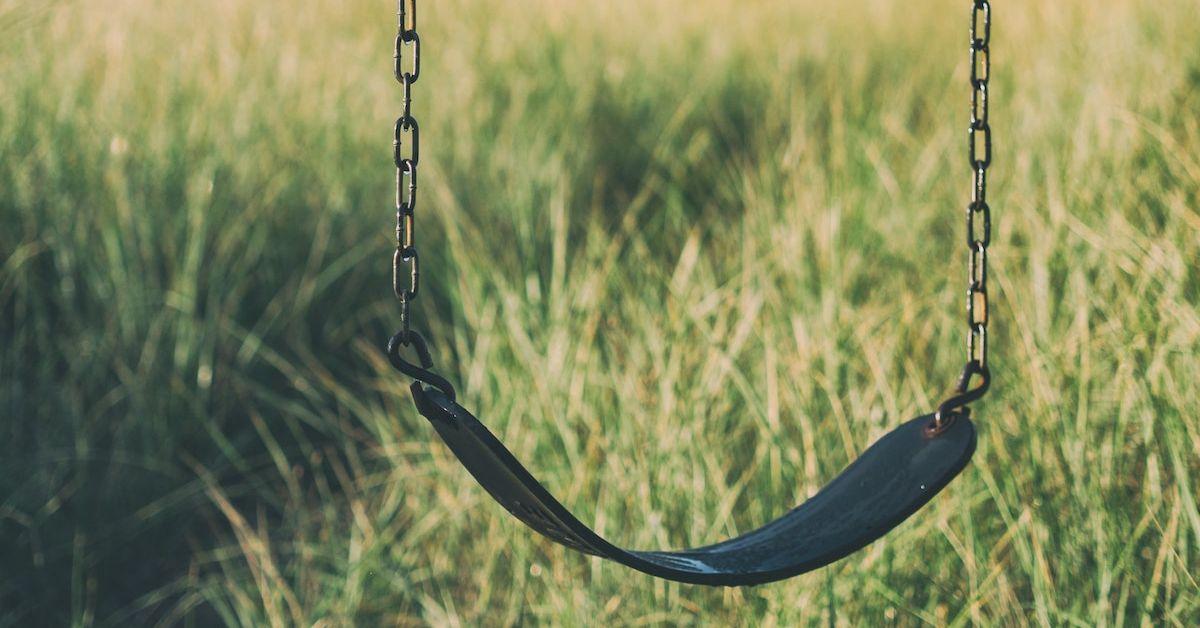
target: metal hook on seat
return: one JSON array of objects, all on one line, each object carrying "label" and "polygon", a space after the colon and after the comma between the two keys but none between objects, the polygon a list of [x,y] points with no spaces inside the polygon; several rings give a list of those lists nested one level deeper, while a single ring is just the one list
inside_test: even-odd
[{"label": "metal hook on seat", "polygon": [[[990,387],[990,370],[976,360],[972,360],[965,365],[956,387],[956,393],[939,406],[930,425],[926,429],[926,436],[934,437],[946,431],[955,421],[960,416],[969,416],[969,404],[983,397]],[[970,387],[971,381],[975,375],[979,375],[981,379],[980,384],[972,388]]]},{"label": "metal hook on seat", "polygon": [[[425,341],[420,334],[412,330],[405,330],[397,333],[390,338],[387,344],[386,353],[391,365],[402,373],[418,381],[434,387],[441,391],[452,402],[455,398],[455,391],[450,382],[443,377],[429,370],[434,366],[431,354]],[[419,362],[419,366],[408,361],[401,355],[401,347],[412,346],[417,355]]]}]

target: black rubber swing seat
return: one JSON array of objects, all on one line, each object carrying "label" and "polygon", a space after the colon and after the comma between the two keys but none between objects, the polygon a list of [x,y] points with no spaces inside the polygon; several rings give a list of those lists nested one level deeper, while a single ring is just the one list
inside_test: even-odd
[{"label": "black rubber swing seat", "polygon": [[553,497],[478,419],[437,388],[413,382],[412,393],[418,409],[475,479],[505,508],[533,530],[571,549],[609,559],[654,576],[687,583],[730,586],[754,585],[784,579],[825,566],[871,543],[905,520],[945,487],[966,465],[976,448],[976,429],[966,416],[960,417],[939,433],[929,432],[932,414],[909,421],[877,441],[816,495],[771,523],[726,541],[697,548],[673,551],[631,551],[612,545],[581,522]]}]

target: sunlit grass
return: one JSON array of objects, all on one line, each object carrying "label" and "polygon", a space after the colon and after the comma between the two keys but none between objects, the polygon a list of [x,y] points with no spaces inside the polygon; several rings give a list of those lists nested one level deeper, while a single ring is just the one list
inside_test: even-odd
[{"label": "sunlit grass", "polygon": [[[1200,618],[1200,115],[1200,16],[1192,2],[996,3],[992,118],[996,130],[993,342],[996,389],[976,410],[982,434],[973,464],[938,499],[886,538],[827,569],[782,583],[745,590],[706,589],[657,581],[543,541],[501,512],[436,439],[379,350],[399,319],[390,291],[391,128],[400,96],[390,73],[394,7],[384,2],[0,1],[0,592],[0,624],[226,623],[248,625],[478,623],[791,625],[800,624],[1196,624]],[[966,2],[523,2],[422,2],[423,75],[415,90],[424,144],[418,229],[424,279],[416,323],[432,338],[438,363],[473,410],[584,520],[623,546],[650,547],[707,543],[766,522],[811,494],[873,440],[945,395],[963,361],[964,205],[971,184],[966,159]]]}]

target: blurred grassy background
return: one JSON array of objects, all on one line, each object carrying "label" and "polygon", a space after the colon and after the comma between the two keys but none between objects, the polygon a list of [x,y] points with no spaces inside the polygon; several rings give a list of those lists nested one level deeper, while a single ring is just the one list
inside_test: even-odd
[{"label": "blurred grassy background", "polygon": [[[982,434],[973,464],[941,497],[883,540],[823,571],[752,590],[712,590],[657,581],[537,539],[493,504],[435,439],[378,348],[398,321],[390,291],[391,127],[400,99],[390,72],[395,7],[386,2],[0,0],[0,625],[170,623],[263,625],[498,624],[897,624],[1196,625],[1200,619],[1200,267],[1200,15],[1193,0],[998,2],[995,9],[993,335],[996,390],[977,410]],[[425,138],[419,230],[425,283],[417,317],[466,401],[580,517],[620,543],[639,547],[702,544],[763,523],[812,493],[876,437],[939,400],[962,364],[963,206],[968,195],[966,2],[585,2],[444,0],[419,7],[425,66],[415,104]]]}]

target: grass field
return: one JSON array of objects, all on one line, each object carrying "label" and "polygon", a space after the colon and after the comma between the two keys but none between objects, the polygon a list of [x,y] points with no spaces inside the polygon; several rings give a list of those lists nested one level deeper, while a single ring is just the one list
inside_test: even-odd
[{"label": "grass field", "polygon": [[[0,625],[555,625],[1200,624],[1200,15],[1194,0],[995,2],[992,329],[994,392],[975,409],[981,434],[973,463],[939,498],[890,535],[831,567],[781,583],[736,591],[662,582],[545,542],[500,511],[436,439],[379,350],[399,319],[390,291],[391,131],[400,93],[390,74],[395,7],[386,2],[0,0]],[[760,525],[810,495],[872,441],[943,398],[963,362],[967,103],[966,0],[919,3],[819,0],[601,2],[440,0],[420,6],[424,69],[415,94],[424,147],[418,226],[424,285],[415,316],[464,400],[579,516],[619,543],[635,547],[699,545]]]}]

